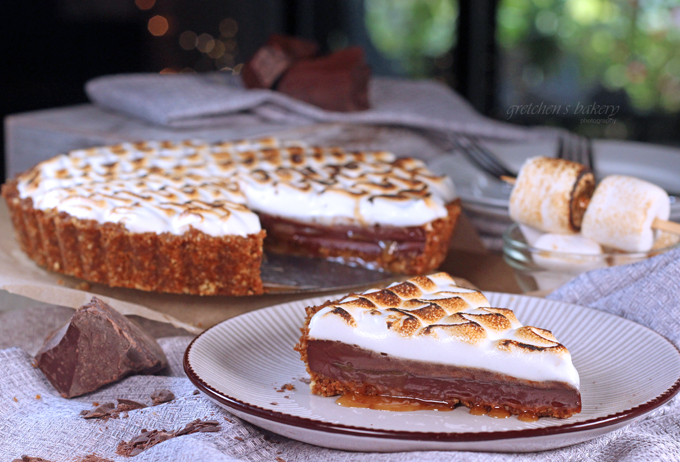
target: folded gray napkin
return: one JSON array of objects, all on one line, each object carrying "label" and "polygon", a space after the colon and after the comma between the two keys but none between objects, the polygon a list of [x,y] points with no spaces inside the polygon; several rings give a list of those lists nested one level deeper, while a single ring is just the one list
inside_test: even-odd
[{"label": "folded gray napkin", "polygon": [[[561,449],[539,453],[513,454],[457,452],[352,453],[315,447],[269,433],[240,420],[200,395],[194,394],[194,388],[181,371],[182,355],[190,337],[172,337],[159,340],[171,364],[166,376],[134,376],[85,397],[69,400],[59,397],[40,372],[31,366],[31,358],[23,349],[13,348],[0,351],[0,460],[10,461],[24,454],[56,462],[77,461],[88,455],[95,454],[113,461],[131,460],[115,453],[120,440],[128,441],[139,435],[142,429],[177,431],[194,419],[217,420],[221,426],[219,432],[189,434],[165,441],[133,457],[137,461],[283,461],[287,462],[316,460],[373,462],[392,461],[509,461],[517,462],[540,461],[621,461],[680,460],[680,399],[675,398],[642,420],[588,442]],[[603,269],[582,275],[550,295],[551,299],[590,306],[623,316],[650,327],[680,346],[680,248],[636,264]],[[177,398],[168,403],[129,412],[128,416],[106,421],[83,419],[78,413],[93,407],[92,402],[103,403],[125,398],[150,404],[150,394],[161,388],[170,389]],[[5,317],[0,324],[0,338],[13,334],[17,327]]]},{"label": "folded gray napkin", "polygon": [[552,135],[553,130],[533,129],[491,120],[478,114],[466,101],[444,84],[428,80],[415,81],[387,78],[373,78],[369,88],[371,110],[347,113],[324,110],[275,91],[260,89],[244,89],[240,76],[224,73],[162,75],[156,74],[129,74],[100,77],[89,81],[86,86],[87,95],[96,104],[160,125],[180,128],[213,125],[228,125],[232,119],[246,113],[255,114],[263,121],[301,123],[338,122],[362,124],[407,126],[415,129],[448,133],[460,133],[492,139],[523,140]]}]

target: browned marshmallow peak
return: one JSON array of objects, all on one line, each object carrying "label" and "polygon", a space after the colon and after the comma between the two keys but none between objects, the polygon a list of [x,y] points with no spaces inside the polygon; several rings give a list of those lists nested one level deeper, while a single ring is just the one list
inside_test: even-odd
[{"label": "browned marshmallow peak", "polygon": [[542,381],[547,380],[567,383],[578,389],[579,378],[568,351],[549,330],[522,325],[511,309],[490,307],[487,298],[479,291],[458,287],[447,273],[439,273],[428,276],[421,276],[381,289],[375,289],[359,294],[352,294],[319,310],[309,321],[309,340],[335,341],[386,354],[392,357],[454,366],[484,369],[527,380]]},{"label": "browned marshmallow peak", "polygon": [[533,157],[525,161],[516,180],[510,197],[509,208],[511,218],[517,222],[548,233],[571,234],[580,231],[581,222],[595,187],[594,176],[584,165],[565,160],[543,157]]},{"label": "browned marshmallow peak", "polygon": [[343,223],[419,226],[447,216],[446,204],[455,198],[455,191],[449,178],[433,175],[421,161],[413,159],[398,159],[389,152],[349,152],[340,148],[313,147],[301,142],[267,139],[209,144],[197,141],[124,143],[119,145],[72,151],[41,163],[18,177],[18,188],[21,199],[31,198],[36,209],[64,212],[81,219],[90,219],[103,223],[122,223],[129,231],[182,234],[192,227],[213,236],[255,234],[261,229],[255,212],[307,222],[330,224]]}]

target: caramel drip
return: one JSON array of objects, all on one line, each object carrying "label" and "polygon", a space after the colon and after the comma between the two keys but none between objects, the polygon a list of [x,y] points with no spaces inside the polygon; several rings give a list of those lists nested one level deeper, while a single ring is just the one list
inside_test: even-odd
[{"label": "caramel drip", "polygon": [[422,411],[431,410],[445,412],[453,411],[453,407],[447,403],[443,402],[428,401],[410,398],[374,395],[370,396],[353,393],[349,393],[339,397],[335,402],[342,407],[355,408],[364,408],[368,409],[401,412]]},{"label": "caramel drip", "polygon": [[538,415],[532,412],[526,411],[518,415],[518,420],[525,422],[533,422],[538,421],[539,417]]}]

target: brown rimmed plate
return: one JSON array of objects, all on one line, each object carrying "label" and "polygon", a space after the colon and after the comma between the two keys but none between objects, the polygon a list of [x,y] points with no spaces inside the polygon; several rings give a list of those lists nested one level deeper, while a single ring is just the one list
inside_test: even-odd
[{"label": "brown rimmed plate", "polygon": [[[473,416],[463,407],[447,412],[430,411],[394,412],[344,408],[337,405],[335,399],[310,395],[305,369],[293,347],[299,338],[305,307],[322,303],[327,297],[298,301],[251,312],[225,321],[201,334],[189,345],[184,358],[185,371],[193,383],[212,400],[248,422],[285,436],[319,446],[356,451],[466,450],[522,452],[547,450],[582,442],[619,428],[641,418],[673,397],[680,389],[680,351],[661,335],[637,323],[594,309],[531,297],[487,292],[491,305],[512,308],[524,325],[534,325],[550,329],[569,349],[581,378],[583,412],[568,419],[541,418],[536,422],[521,422],[517,418],[495,419],[485,416]],[[285,384],[292,384],[296,389],[279,391]]]}]

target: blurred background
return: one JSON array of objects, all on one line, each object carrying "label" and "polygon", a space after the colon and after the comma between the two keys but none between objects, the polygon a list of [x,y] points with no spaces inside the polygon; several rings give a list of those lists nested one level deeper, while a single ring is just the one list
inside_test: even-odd
[{"label": "blurred background", "polygon": [[[30,0],[0,2],[0,37],[2,45],[3,81],[0,109],[2,115],[87,102],[82,85],[93,76],[125,72],[193,73],[220,70],[238,73],[246,60],[275,32],[317,40],[327,52],[351,45],[363,45],[374,74],[438,79],[453,87],[485,115],[519,124],[559,125],[591,137],[635,140],[680,146],[680,0],[321,0],[193,0]],[[584,111],[593,104],[618,106],[615,124],[581,123]],[[561,105],[565,110],[520,114],[512,107],[529,105]],[[4,166],[0,166],[0,178],[4,178]]]}]

